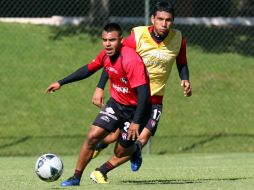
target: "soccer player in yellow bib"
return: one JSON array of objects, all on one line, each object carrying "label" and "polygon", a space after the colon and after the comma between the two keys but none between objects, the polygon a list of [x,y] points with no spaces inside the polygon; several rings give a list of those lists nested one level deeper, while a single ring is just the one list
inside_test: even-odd
[{"label": "soccer player in yellow bib", "polygon": [[[150,137],[154,135],[162,112],[162,104],[165,91],[165,87],[171,72],[173,63],[176,62],[177,67],[181,81],[184,96],[188,97],[192,95],[191,86],[189,80],[189,73],[186,55],[186,42],[180,31],[172,28],[174,20],[174,10],[171,4],[167,2],[157,2],[154,7],[151,18],[152,26],[141,26],[133,28],[131,33],[123,42],[124,45],[134,48],[138,54],[142,57],[148,71],[150,80],[151,98],[152,107],[150,120],[140,134],[138,139],[136,142],[138,148],[141,148],[146,145]],[[134,156],[129,156],[122,158],[113,157],[93,172],[95,182],[100,183],[104,181],[104,178],[109,171],[129,160],[131,161],[131,168],[133,171],[137,171],[141,165],[140,158],[138,164],[134,158],[141,157],[141,155],[136,155]],[[92,101],[97,107],[102,107],[104,103],[104,87],[108,77],[104,71],[94,94]],[[104,140],[97,144],[97,149],[94,153],[94,157],[109,144],[116,141],[119,131],[109,134]],[[96,178],[96,174],[98,174],[98,178]]]}]

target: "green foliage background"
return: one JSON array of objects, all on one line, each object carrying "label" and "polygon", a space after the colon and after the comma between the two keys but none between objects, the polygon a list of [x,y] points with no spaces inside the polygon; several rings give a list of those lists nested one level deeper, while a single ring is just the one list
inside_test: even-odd
[{"label": "green foliage background", "polygon": [[[45,152],[52,152],[63,155],[77,154],[89,127],[99,110],[91,102],[92,95],[99,78],[100,72],[85,80],[64,86],[61,90],[53,94],[45,95],[44,90],[49,84],[64,77],[93,59],[101,49],[100,35],[79,30],[72,34],[68,33],[68,28],[61,28],[16,24],[0,24],[1,37],[0,75],[1,86],[0,97],[0,156],[35,155]],[[180,85],[180,81],[175,66],[169,81],[164,102],[164,108],[158,131],[151,142],[151,152],[155,154],[162,154],[180,152],[254,152],[253,108],[254,102],[253,75],[254,69],[253,65],[254,61],[253,56],[245,51],[246,46],[239,47],[240,41],[232,46],[236,48],[224,49],[228,46],[218,43],[210,52],[205,48],[206,43],[205,39],[210,39],[210,33],[203,33],[203,42],[191,38],[187,41],[188,47],[187,52],[192,86],[193,90],[193,96],[189,98],[184,97]],[[231,33],[228,37],[253,40],[251,36]],[[221,29],[220,36],[227,37],[228,29]],[[195,27],[182,29],[188,38],[188,30],[195,30]],[[103,154],[111,154],[112,150],[108,149]],[[196,31],[206,31],[208,28],[198,29]],[[110,97],[107,92],[106,98]]]}]

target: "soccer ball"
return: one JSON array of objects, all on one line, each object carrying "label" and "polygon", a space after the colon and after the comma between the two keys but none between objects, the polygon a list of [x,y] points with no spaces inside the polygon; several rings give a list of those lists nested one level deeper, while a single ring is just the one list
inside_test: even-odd
[{"label": "soccer ball", "polygon": [[49,153],[48,153],[39,157],[36,162],[35,167],[35,172],[40,179],[47,182],[51,182],[55,181],[61,177],[63,170],[63,163],[60,158],[53,154]]}]

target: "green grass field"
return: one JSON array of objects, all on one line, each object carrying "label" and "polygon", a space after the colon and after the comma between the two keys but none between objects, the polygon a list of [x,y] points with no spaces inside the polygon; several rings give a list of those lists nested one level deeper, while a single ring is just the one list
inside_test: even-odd
[{"label": "green grass field", "polygon": [[[93,59],[101,48],[100,36],[93,36],[86,33],[76,33],[72,35],[60,35],[66,33],[66,29],[60,29],[44,26],[40,26],[13,24],[0,24],[0,32],[4,38],[0,38],[1,49],[0,64],[1,87],[0,96],[0,118],[0,155],[32,155],[47,151],[55,152],[65,155],[76,154],[94,118],[99,110],[91,104],[91,98],[99,77],[100,72],[87,80],[64,86],[61,91],[50,95],[45,95],[44,90],[50,83],[62,78]],[[254,112],[252,108],[254,104],[254,91],[252,83],[254,75],[253,57],[230,52],[208,52],[197,46],[194,42],[190,41],[188,48],[188,56],[193,95],[190,99],[183,97],[179,79],[176,68],[174,68],[167,87],[163,113],[158,131],[152,142],[152,153],[164,154],[176,152],[254,152],[254,127]]]},{"label": "green grass field", "polygon": [[[214,42],[210,29],[197,29],[201,31],[203,41],[195,41],[189,36],[188,56],[193,94],[191,98],[183,97],[178,75],[174,67],[167,88],[163,113],[158,131],[151,142],[151,155],[144,154],[144,163],[140,171],[136,173],[131,172],[128,163],[109,174],[111,185],[103,186],[92,183],[88,178],[90,172],[105,161],[112,152],[112,145],[88,166],[80,186],[72,189],[147,189],[212,190],[216,189],[241,190],[253,189],[254,183],[254,116],[254,93],[253,82],[254,78],[253,55],[245,51],[246,45],[236,39],[247,39],[240,31],[235,37],[232,32],[220,30],[220,39],[228,37],[227,44],[222,44],[218,39],[212,49],[208,51],[207,42],[203,39],[209,39],[209,43]],[[50,83],[62,78],[93,59],[101,48],[99,36],[88,34],[84,32],[74,32],[70,35],[66,35],[71,30],[40,26],[0,23],[0,55],[0,79],[1,83],[0,100],[0,189],[10,189],[14,190],[29,189],[60,189],[59,182],[72,174],[78,152],[91,123],[99,110],[91,104],[91,98],[101,72],[84,81],[64,86],[61,91],[48,95],[44,95],[44,90]],[[52,183],[46,183],[39,180],[34,173],[34,165],[38,156],[48,152],[55,153],[63,159],[65,166],[63,177],[59,181]],[[229,42],[239,42],[238,46]],[[236,51],[227,51],[233,49],[237,46]],[[185,32],[188,36],[188,27]]]},{"label": "green grass field", "polygon": [[[79,187],[73,187],[70,189],[90,189],[97,190],[101,189],[110,190],[127,190],[131,189],[140,190],[153,190],[157,189],[164,190],[230,190],[252,190],[254,185],[254,153],[232,153],[210,154],[186,153],[188,154],[156,155],[145,156],[143,164],[141,168],[138,172],[131,172],[128,163],[112,171],[108,175],[111,184],[102,185],[96,184],[88,178],[90,173],[97,167],[104,163],[108,156],[100,156],[92,161],[84,173],[81,183]],[[39,179],[34,172],[34,165],[37,158],[36,156],[33,157],[0,157],[0,169],[1,173],[0,177],[1,185],[1,189],[6,190],[10,189],[15,190],[65,189],[69,188],[61,188],[59,185],[61,181],[69,177],[73,173],[76,157],[72,156],[63,156],[62,159],[64,163],[64,172],[61,178],[55,182],[44,182]]]}]

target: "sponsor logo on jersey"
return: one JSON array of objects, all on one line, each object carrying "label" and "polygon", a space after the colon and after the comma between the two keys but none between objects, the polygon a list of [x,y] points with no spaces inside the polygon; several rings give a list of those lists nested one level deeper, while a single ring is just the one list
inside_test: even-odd
[{"label": "sponsor logo on jersey", "polygon": [[147,58],[145,62],[147,62],[145,63],[150,65],[153,64],[162,64],[164,62],[168,62],[167,55],[165,53],[158,51],[153,51],[155,52],[151,52],[149,56],[148,58],[147,56],[148,60]]},{"label": "sponsor logo on jersey", "polygon": [[108,67],[108,71],[111,72],[116,73],[114,74],[118,74],[118,72],[115,68],[111,67]]},{"label": "sponsor logo on jersey", "polygon": [[113,88],[118,92],[121,92],[125,94],[126,93],[130,93],[129,88],[128,87],[124,87],[114,84],[112,84]]},{"label": "sponsor logo on jersey", "polygon": [[127,79],[123,77],[123,78],[120,79],[121,82],[125,84],[129,83],[128,82],[128,80]]},{"label": "sponsor logo on jersey", "polygon": [[108,123],[110,122],[110,120],[108,116],[101,116],[100,118]]}]

